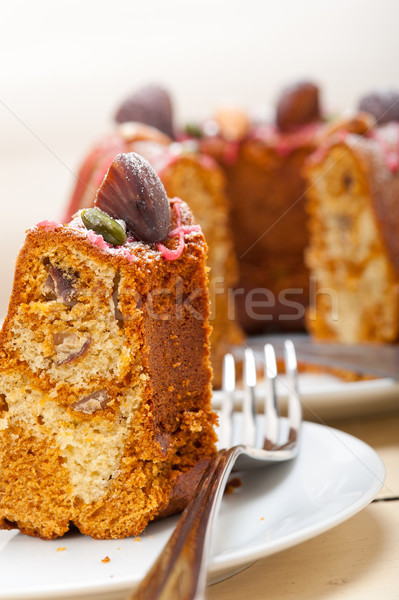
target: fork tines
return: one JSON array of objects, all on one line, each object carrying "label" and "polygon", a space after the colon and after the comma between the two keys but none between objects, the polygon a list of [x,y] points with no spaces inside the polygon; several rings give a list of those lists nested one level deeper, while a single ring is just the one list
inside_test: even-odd
[{"label": "fork tines", "polygon": [[[281,421],[278,404],[277,386],[278,374],[277,363],[274,348],[271,344],[265,344],[263,353],[265,385],[264,402],[264,410],[265,416],[261,438],[264,450],[274,450],[281,447]],[[243,376],[244,394],[241,409],[241,417],[242,423],[239,443],[255,446],[257,434],[256,421],[256,398],[257,380],[255,356],[252,349],[246,348],[244,354]],[[282,383],[288,397],[288,415],[289,435],[284,446],[296,441],[302,417],[301,405],[299,397],[297,379],[297,363],[294,345],[291,340],[285,340],[284,347],[285,377]],[[229,447],[238,440],[233,439],[234,400],[236,393],[235,361],[232,354],[226,354],[224,358],[223,373],[223,393],[221,421],[223,425],[220,434],[220,447]]]}]

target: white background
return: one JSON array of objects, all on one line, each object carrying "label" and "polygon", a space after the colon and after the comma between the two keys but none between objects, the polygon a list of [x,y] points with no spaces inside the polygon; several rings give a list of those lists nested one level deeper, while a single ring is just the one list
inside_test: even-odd
[{"label": "white background", "polygon": [[154,1],[54,0],[0,0],[0,159],[1,218],[0,239],[0,316],[5,313],[11,286],[15,257],[24,238],[25,229],[42,219],[59,217],[70,193],[79,162],[93,143],[111,127],[113,114],[125,95],[145,83],[159,82],[167,86],[173,94],[178,122],[207,116],[224,97],[234,98],[245,107],[273,104],[280,88],[294,79],[305,76],[320,82],[326,109],[331,112],[355,106],[360,94],[383,84],[399,88],[399,2],[395,0],[240,0],[158,0]]}]

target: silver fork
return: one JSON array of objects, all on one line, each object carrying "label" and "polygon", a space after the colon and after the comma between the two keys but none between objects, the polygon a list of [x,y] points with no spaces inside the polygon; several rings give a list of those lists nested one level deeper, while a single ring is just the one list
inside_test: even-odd
[{"label": "silver fork", "polygon": [[[246,348],[244,359],[244,395],[239,442],[232,445],[236,437],[234,413],[235,385],[235,363],[232,354],[227,354],[224,359],[223,384],[224,397],[220,418],[219,446],[222,448],[210,462],[196,490],[193,498],[183,513],[174,532],[156,561],[135,592],[128,596],[128,600],[204,600],[212,534],[227,480],[234,466],[239,470],[264,466],[292,459],[297,455],[302,413],[297,384],[297,363],[293,344],[288,339],[285,343],[285,367],[287,378],[288,402],[288,419],[283,421],[279,415],[276,382],[278,374],[275,353],[272,345],[266,343],[264,350],[266,390],[265,399],[265,415],[263,431],[258,430],[255,410],[256,372],[255,358],[252,350]],[[282,424],[289,426],[284,435]]]}]

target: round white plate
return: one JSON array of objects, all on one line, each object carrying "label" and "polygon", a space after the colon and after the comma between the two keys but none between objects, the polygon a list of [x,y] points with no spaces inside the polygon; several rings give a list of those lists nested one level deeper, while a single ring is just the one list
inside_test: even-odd
[{"label": "round white plate", "polygon": [[[343,418],[388,412],[399,407],[399,382],[386,378],[375,379],[364,381],[346,382],[335,376],[327,374],[321,374],[303,373],[298,376],[299,387],[303,408],[303,413],[306,420],[324,423],[325,419]],[[279,376],[277,383],[277,392],[281,400],[283,411],[286,403],[287,390],[285,376]],[[262,412],[263,406],[262,388],[260,384],[257,388],[257,408]],[[216,409],[220,408],[221,402],[221,392],[217,390],[214,393],[214,404]],[[238,405],[242,399],[242,393],[239,389],[236,396]]]},{"label": "round white plate", "polygon": [[[210,582],[215,581],[229,575],[255,560],[293,546],[324,532],[352,516],[368,504],[381,488],[385,475],[384,465],[378,455],[368,446],[356,438],[330,428],[306,422],[303,427],[299,457],[292,462],[241,474],[242,486],[233,494],[224,497],[214,538],[213,557],[210,569]],[[177,516],[150,525],[140,539],[98,541],[74,533],[54,541],[46,541],[21,535],[14,531],[0,531],[0,599],[5,600],[27,600],[51,598],[94,598],[105,600],[122,599],[140,580],[164,545],[177,521]]]}]

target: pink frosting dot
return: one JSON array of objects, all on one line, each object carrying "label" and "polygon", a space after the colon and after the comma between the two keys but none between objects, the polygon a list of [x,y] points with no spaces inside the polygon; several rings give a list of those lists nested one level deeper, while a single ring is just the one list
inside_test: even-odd
[{"label": "pink frosting dot", "polygon": [[166,247],[160,243],[157,244],[158,249],[161,253],[162,257],[166,260],[175,260],[179,258],[182,254],[184,250],[185,246],[184,234],[183,231],[180,231],[179,238],[179,244],[175,250],[171,250]]},{"label": "pink frosting dot", "polygon": [[181,221],[180,203],[177,198],[174,205],[174,208],[177,219],[177,227],[168,234],[168,238],[179,237],[179,242],[177,247],[173,250],[168,249],[167,247],[160,243],[156,244],[158,249],[165,260],[175,260],[179,258],[182,254],[184,250],[185,246],[185,234],[195,232],[201,231],[201,227],[198,225],[186,226],[182,226]]},{"label": "pink frosting dot", "polygon": [[51,231],[61,227],[61,224],[54,221],[44,220],[40,222],[35,226],[45,229],[47,231]]},{"label": "pink frosting dot", "polygon": [[123,256],[130,262],[134,262],[136,261],[136,257],[130,252],[126,249],[123,249]]},{"label": "pink frosting dot", "polygon": [[102,236],[97,234],[93,231],[92,230],[88,230],[87,235],[88,240],[94,245],[95,245],[101,249],[105,250],[113,247],[112,246],[112,245],[107,243]]}]

